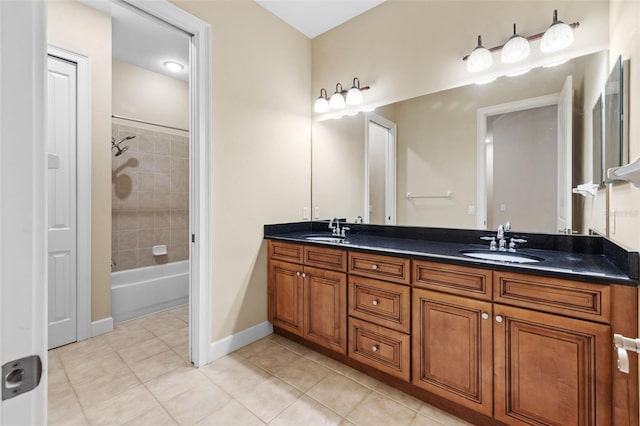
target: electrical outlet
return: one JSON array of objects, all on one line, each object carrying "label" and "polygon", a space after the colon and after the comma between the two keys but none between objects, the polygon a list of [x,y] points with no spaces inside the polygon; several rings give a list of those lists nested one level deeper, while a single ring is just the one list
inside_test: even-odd
[{"label": "electrical outlet", "polygon": [[314,212],[313,217],[315,219],[319,219],[320,217],[320,210],[319,206],[317,206],[314,208]]},{"label": "electrical outlet", "polygon": [[309,208],[307,207],[303,207],[302,212],[302,219],[304,220],[308,220],[309,218]]},{"label": "electrical outlet", "polygon": [[507,211],[507,207],[506,203],[501,203],[499,207],[500,211],[505,212],[503,211]]}]

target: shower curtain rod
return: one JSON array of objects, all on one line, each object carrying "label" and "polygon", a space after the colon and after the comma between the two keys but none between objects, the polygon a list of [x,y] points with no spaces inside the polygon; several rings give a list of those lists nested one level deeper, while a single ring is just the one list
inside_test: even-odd
[{"label": "shower curtain rod", "polygon": [[170,126],[160,124],[141,120],[126,117],[117,115],[112,115],[112,118],[120,119],[134,122],[138,123],[151,125],[165,128],[175,130],[189,132],[189,130],[187,129]]}]

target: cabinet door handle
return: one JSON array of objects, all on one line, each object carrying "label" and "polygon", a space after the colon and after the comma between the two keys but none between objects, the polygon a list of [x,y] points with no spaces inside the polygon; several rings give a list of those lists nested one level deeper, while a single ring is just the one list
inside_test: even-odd
[{"label": "cabinet door handle", "polygon": [[379,302],[377,302],[379,301],[374,299],[372,302],[372,305],[377,306]]},{"label": "cabinet door handle", "polygon": [[377,352],[379,350],[379,346],[378,345],[374,345],[372,348],[373,353],[374,352]]},{"label": "cabinet door handle", "polygon": [[378,265],[374,264],[371,266],[372,271],[373,270],[377,270],[378,269]]},{"label": "cabinet door handle", "polygon": [[496,322],[501,323],[503,322],[503,317],[499,315],[495,317]]},{"label": "cabinet door handle", "polygon": [[484,311],[481,315],[481,318],[484,320],[488,320],[489,318],[489,314],[485,312]]}]

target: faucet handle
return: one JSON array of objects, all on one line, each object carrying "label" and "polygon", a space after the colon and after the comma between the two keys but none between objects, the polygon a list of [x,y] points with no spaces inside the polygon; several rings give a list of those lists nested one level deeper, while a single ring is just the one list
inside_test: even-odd
[{"label": "faucet handle", "polygon": [[527,240],[520,238],[511,238],[510,240],[515,243],[519,243],[518,244],[522,243],[526,243],[527,241]]},{"label": "faucet handle", "polygon": [[505,225],[504,226],[504,231],[510,231],[511,229],[511,225],[510,221],[507,221]]},{"label": "faucet handle", "polygon": [[479,238],[482,240],[488,241],[495,240],[495,237],[493,236],[483,236]]},{"label": "faucet handle", "polygon": [[342,230],[341,231],[341,235],[342,237],[346,237],[346,232],[350,230],[350,228],[346,226],[343,226]]}]

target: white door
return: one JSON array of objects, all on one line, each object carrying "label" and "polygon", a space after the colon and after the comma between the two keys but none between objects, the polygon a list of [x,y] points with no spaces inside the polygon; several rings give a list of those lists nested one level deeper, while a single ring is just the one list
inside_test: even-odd
[{"label": "white door", "polygon": [[396,124],[375,114],[367,114],[366,126],[365,191],[365,222],[372,224],[383,224],[392,225],[396,223],[396,144],[395,140]]},{"label": "white door", "polygon": [[572,222],[572,119],[573,97],[572,76],[568,76],[561,92],[558,104],[558,183],[557,191],[558,199],[558,207],[557,224],[558,232],[572,234]]},{"label": "white door", "polygon": [[76,168],[76,64],[49,55],[48,60],[47,117],[48,195],[48,213],[47,218],[48,240],[48,318],[49,334],[48,347],[53,348],[76,341],[77,319],[76,310],[77,282]]},{"label": "white door", "polygon": [[46,21],[46,3],[39,1],[0,1],[0,307],[0,366],[30,355],[40,356],[44,369],[41,384],[31,391],[0,402],[0,425],[46,425],[47,352],[46,301],[47,288],[46,261],[46,173],[45,153]]}]

